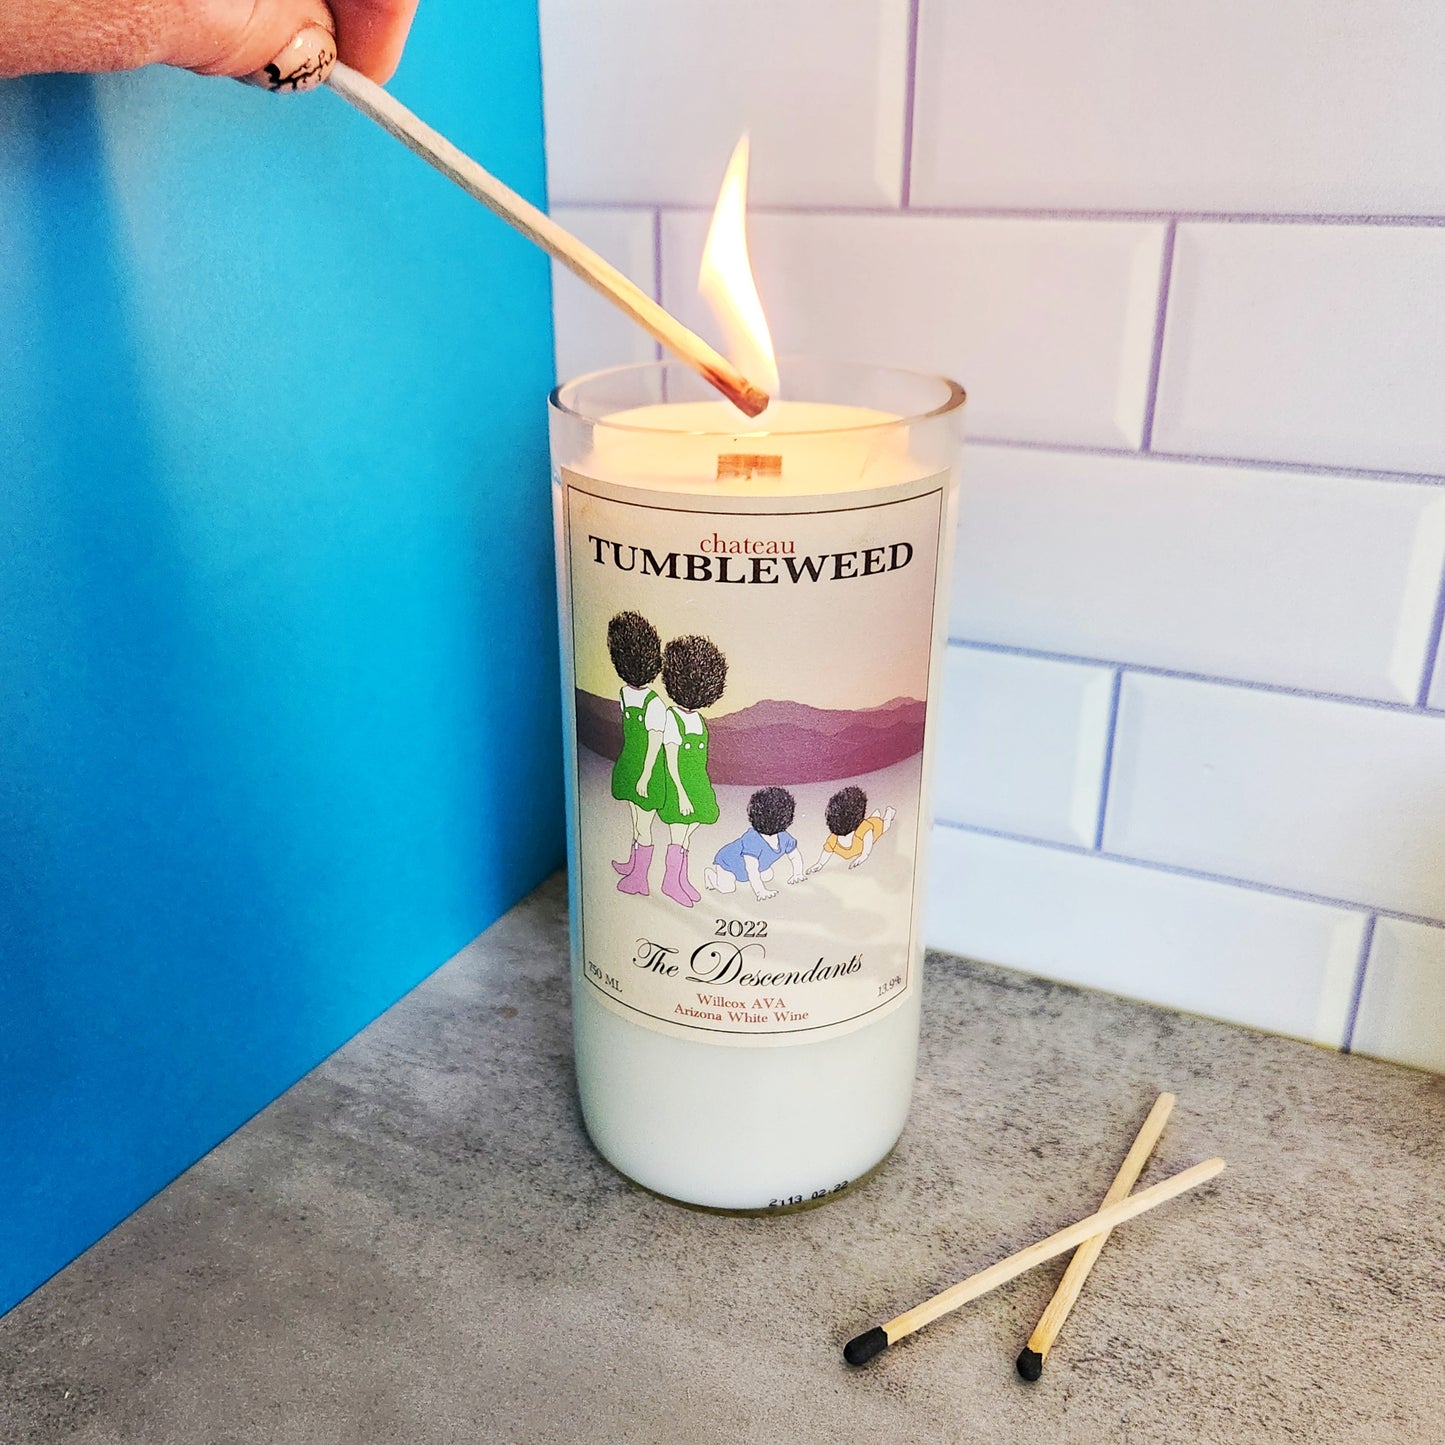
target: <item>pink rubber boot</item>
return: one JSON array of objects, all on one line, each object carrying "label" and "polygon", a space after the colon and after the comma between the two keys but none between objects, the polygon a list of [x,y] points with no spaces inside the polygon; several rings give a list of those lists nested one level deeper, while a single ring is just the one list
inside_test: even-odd
[{"label": "pink rubber boot", "polygon": [[662,885],[662,892],[674,901],[687,908],[693,907],[694,899],[683,887],[681,875],[685,864],[686,854],[680,845],[669,844],[666,854],[664,879]]},{"label": "pink rubber boot", "polygon": [[701,900],[701,894],[691,883],[689,875],[689,853],[688,849],[683,849],[681,862],[678,875],[678,880],[682,889],[690,898],[694,904]]},{"label": "pink rubber boot", "polygon": [[653,852],[653,846],[636,845],[633,855],[631,871],[619,879],[617,890],[623,893],[645,896],[649,894],[649,883],[648,878]]},{"label": "pink rubber boot", "polygon": [[636,855],[639,844],[634,840],[632,844],[632,850],[628,860],[624,862],[619,862],[615,860],[611,860],[615,872],[624,877],[630,875],[636,865]]}]

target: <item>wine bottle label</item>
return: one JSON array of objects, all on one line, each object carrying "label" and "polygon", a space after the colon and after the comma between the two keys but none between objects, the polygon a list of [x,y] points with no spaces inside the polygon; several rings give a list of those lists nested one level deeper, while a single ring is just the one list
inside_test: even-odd
[{"label": "wine bottle label", "polygon": [[642,1026],[721,1044],[802,1042],[853,1029],[899,1006],[918,982],[921,856],[930,822],[924,779],[941,620],[938,607],[947,478],[940,475],[883,490],[786,498],[693,496],[622,487],[563,469],[560,490],[564,644],[575,726],[572,783],[576,986]]}]

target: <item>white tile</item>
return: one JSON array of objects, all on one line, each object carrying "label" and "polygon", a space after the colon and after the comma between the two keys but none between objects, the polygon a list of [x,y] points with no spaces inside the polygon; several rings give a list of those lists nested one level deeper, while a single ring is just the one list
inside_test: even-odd
[{"label": "white tile", "polygon": [[1396,701],[1415,701],[1425,666],[1445,548],[1445,489],[1427,485],[966,444],[951,629],[955,637]]},{"label": "white tile", "polygon": [[1360,214],[1433,214],[1445,209],[1445,169],[1429,160],[1445,151],[1445,10],[1433,0],[1376,0],[1370,4],[1319,4],[1317,0],[1211,0],[1206,6],[1145,0],[1066,6],[1051,0],[922,0],[912,194],[915,205]]},{"label": "white tile", "polygon": [[941,819],[1089,846],[1093,845],[1113,691],[1112,669],[953,647],[947,653],[936,768],[935,815]]},{"label": "white tile", "polygon": [[1352,1050],[1445,1073],[1445,930],[1405,921],[1381,918],[1377,921],[1352,1041]]},{"label": "white tile", "polygon": [[557,200],[711,205],[734,143],[745,130],[752,134],[753,204],[893,205],[901,198],[909,0],[787,0],[735,0],[725,5],[695,0],[544,0],[540,7],[550,191]]},{"label": "white tile", "polygon": [[934,832],[930,870],[927,938],[930,945],[1002,965],[1338,1047],[1342,1043],[1364,924],[1362,914],[1103,859],[1093,855],[1009,841],[938,827]]},{"label": "white tile", "polygon": [[1431,227],[1200,224],[1181,226],[1177,236],[1153,440],[1154,450],[1428,473],[1445,473],[1445,228]]},{"label": "white tile", "polygon": [[[553,304],[557,377],[563,381],[605,367],[656,359],[656,344],[646,332],[562,266],[553,263]],[[562,207],[551,210],[554,218],[651,295],[655,284],[654,215],[649,211]]]},{"label": "white tile", "polygon": [[[968,388],[967,423],[971,435],[1133,448],[1140,442],[1157,311],[1164,228],[1144,223],[992,220],[894,216],[754,214],[749,233],[759,287],[780,353],[804,353],[944,372]],[[717,331],[696,293],[697,268],[707,221],[706,215],[667,213],[663,225],[663,300],[710,337]]]},{"label": "white tile", "polygon": [[1121,696],[1104,839],[1105,850],[1433,918],[1445,918],[1445,717],[1158,677],[1126,674]]}]

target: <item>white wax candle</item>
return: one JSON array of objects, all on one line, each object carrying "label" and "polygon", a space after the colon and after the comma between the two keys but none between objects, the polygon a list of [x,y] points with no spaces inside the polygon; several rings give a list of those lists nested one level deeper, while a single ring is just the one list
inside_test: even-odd
[{"label": "white wax candle", "polygon": [[[594,450],[582,469],[597,477],[644,488],[726,498],[749,497],[772,499],[851,491],[894,483],[922,473],[908,458],[907,437],[894,414],[871,409],[823,403],[778,400],[751,423],[726,402],[708,401],[646,406],[613,413],[594,435]],[[716,457],[728,453],[779,456],[782,462],[781,476],[717,478]]]}]

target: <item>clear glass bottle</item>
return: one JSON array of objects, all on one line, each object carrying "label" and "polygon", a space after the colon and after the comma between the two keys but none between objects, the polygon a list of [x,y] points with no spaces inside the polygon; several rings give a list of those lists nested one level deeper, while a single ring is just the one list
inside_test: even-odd
[{"label": "clear glass bottle", "polygon": [[586,1125],[599,1151],[623,1173],[654,1192],[692,1205],[753,1212],[825,1201],[881,1163],[905,1123],[915,1070],[920,1002],[922,887],[930,825],[930,785],[956,505],[963,390],[942,377],[804,359],[782,363],[781,400],[750,422],[676,362],[619,368],[559,385],[550,401],[567,758],[574,1015],[578,1083]]}]

